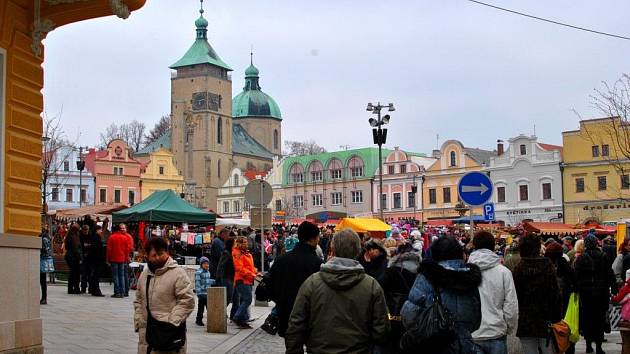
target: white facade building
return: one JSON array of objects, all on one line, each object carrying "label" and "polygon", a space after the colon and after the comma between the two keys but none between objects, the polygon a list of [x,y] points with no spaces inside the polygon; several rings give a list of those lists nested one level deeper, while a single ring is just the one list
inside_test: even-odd
[{"label": "white facade building", "polygon": [[81,174],[77,167],[77,161],[79,161],[79,151],[72,147],[61,147],[54,152],[50,157],[49,172],[46,185],[46,198],[49,212],[61,209],[71,209],[94,204],[94,178],[90,172],[85,168]]},{"label": "white facade building", "polygon": [[502,221],[507,225],[514,225],[525,219],[542,222],[562,222],[562,181],[560,167],[562,147],[548,144],[538,143],[535,136],[520,135],[514,138],[509,139],[507,149],[503,152],[503,141],[498,141],[498,156],[491,158],[489,166],[484,171],[488,172],[494,185],[494,189],[492,199],[495,206],[495,217],[497,221]]},{"label": "white facade building", "polygon": [[249,210],[245,203],[244,196],[245,187],[249,183],[240,168],[233,168],[230,173],[230,177],[223,186],[218,189],[217,202],[217,207],[216,212],[223,217],[230,218],[241,218],[244,211]]}]

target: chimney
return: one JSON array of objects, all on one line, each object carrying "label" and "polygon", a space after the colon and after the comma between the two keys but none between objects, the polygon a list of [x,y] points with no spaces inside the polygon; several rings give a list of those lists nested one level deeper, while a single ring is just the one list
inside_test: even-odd
[{"label": "chimney", "polygon": [[434,158],[439,158],[440,156],[440,150],[432,150],[432,155],[430,155]]},{"label": "chimney", "polygon": [[497,140],[497,156],[500,156],[504,154],[504,151],[503,140],[499,140],[501,139]]}]

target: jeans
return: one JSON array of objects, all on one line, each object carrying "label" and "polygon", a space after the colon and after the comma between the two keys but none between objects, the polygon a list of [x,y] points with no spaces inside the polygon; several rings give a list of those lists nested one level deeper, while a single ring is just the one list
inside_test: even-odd
[{"label": "jeans", "polygon": [[114,294],[124,294],[125,289],[125,285],[124,272],[125,268],[124,263],[111,263],[112,277],[114,284]]},{"label": "jeans", "polygon": [[239,323],[243,323],[249,321],[249,307],[252,301],[252,285],[248,285],[238,282],[235,289],[238,294],[240,300],[236,312],[233,317],[235,322]]},{"label": "jeans", "polygon": [[198,306],[196,318],[196,322],[202,322],[203,318],[204,311],[207,306],[207,297],[205,296],[198,296]]},{"label": "jeans", "polygon": [[232,304],[230,312],[230,319],[234,321],[235,315],[236,313],[240,303],[240,297],[238,291],[235,290],[237,289],[232,288],[232,292],[231,303]]},{"label": "jeans", "polygon": [[127,295],[128,295],[130,287],[130,281],[129,272],[130,266],[129,268],[129,263],[123,263],[124,283],[124,294]]},{"label": "jeans", "polygon": [[525,337],[520,337],[520,341],[523,349],[523,354],[554,354],[553,344],[550,339],[547,343],[547,338]]},{"label": "jeans", "polygon": [[504,336],[499,338],[487,340],[475,340],[476,349],[478,354],[502,354],[507,353],[507,338]]},{"label": "jeans", "polygon": [[70,267],[70,272],[68,282],[68,294],[76,294],[80,293],[80,278],[81,266],[79,262],[68,263],[69,269]]}]

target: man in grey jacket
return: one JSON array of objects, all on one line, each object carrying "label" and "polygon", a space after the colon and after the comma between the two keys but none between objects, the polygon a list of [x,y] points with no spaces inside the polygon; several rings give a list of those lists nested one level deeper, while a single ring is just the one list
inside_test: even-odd
[{"label": "man in grey jacket", "polygon": [[469,258],[469,262],[478,266],[482,273],[482,281],[479,287],[481,302],[482,319],[480,328],[471,334],[480,353],[489,354],[500,354],[507,353],[507,335],[515,333],[518,322],[518,300],[511,272],[501,264],[499,256],[494,253],[495,245],[494,235],[486,231],[478,231],[472,240],[475,250]]}]

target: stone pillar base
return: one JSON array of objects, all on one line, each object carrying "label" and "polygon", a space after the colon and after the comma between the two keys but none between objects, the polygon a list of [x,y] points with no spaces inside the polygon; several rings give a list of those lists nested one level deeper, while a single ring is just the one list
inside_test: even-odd
[{"label": "stone pillar base", "polygon": [[43,354],[44,350],[43,346],[39,345],[35,346],[25,348],[13,349],[2,351],[0,351],[0,354]]}]

